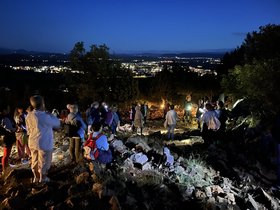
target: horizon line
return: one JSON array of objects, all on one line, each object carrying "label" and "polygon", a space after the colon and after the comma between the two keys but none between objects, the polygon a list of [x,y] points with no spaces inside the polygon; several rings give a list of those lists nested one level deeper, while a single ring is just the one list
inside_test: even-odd
[{"label": "horizon line", "polygon": [[[211,49],[191,50],[110,50],[109,48],[109,53],[113,55],[116,54],[170,54],[168,53],[173,54],[192,53],[225,53],[234,50],[234,48],[221,48],[217,49]],[[67,52],[58,52],[60,51],[53,52],[41,50],[35,50],[17,49],[13,49],[2,47],[0,47],[0,53],[1,55],[1,51],[6,51],[12,53],[17,53],[17,51],[23,51],[27,53],[38,53],[57,54],[70,54],[71,50]]]}]

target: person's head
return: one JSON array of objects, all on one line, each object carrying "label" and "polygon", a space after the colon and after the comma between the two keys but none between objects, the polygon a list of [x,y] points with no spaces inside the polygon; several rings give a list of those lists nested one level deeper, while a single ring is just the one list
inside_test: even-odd
[{"label": "person's head", "polygon": [[170,108],[170,110],[174,110],[174,105],[173,104],[169,106]]},{"label": "person's head", "polygon": [[74,104],[72,104],[69,106],[69,110],[70,112],[75,114],[78,113],[78,105]]},{"label": "person's head", "polygon": [[138,144],[138,146],[137,144],[135,148],[136,152],[141,153],[139,152],[144,152],[143,146],[140,144]]},{"label": "person's head", "polygon": [[92,125],[92,130],[95,132],[99,132],[101,128],[101,123],[99,122],[94,122]]},{"label": "person's head", "polygon": [[22,107],[17,107],[14,112],[14,117],[16,117],[22,115],[24,111]]},{"label": "person's head", "polygon": [[222,109],[224,106],[224,105],[223,101],[218,101],[217,106],[218,104],[218,108]]},{"label": "person's head", "polygon": [[24,110],[23,107],[19,107],[18,106],[17,111],[19,114],[23,114]]},{"label": "person's head", "polygon": [[141,109],[141,108],[138,104],[135,108],[136,111],[140,111]]},{"label": "person's head", "polygon": [[99,105],[99,102],[96,102],[96,101],[92,103],[92,107],[95,107],[93,108],[98,109]]},{"label": "person's head", "polygon": [[37,110],[43,110],[45,109],[45,105],[43,97],[39,95],[35,95],[30,97],[30,102],[32,107]]},{"label": "person's head", "polygon": [[117,112],[118,110],[117,106],[114,106],[112,109],[113,112]]},{"label": "person's head", "polygon": [[27,114],[28,113],[33,111],[33,107],[32,106],[28,106],[26,110]]},{"label": "person's head", "polygon": [[206,103],[205,107],[208,111],[213,109],[213,107],[210,103]]}]

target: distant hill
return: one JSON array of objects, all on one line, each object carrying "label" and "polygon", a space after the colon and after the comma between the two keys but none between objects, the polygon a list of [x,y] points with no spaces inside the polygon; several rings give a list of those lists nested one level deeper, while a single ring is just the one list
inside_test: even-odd
[{"label": "distant hill", "polygon": [[[177,57],[182,58],[208,57],[215,58],[223,58],[225,53],[231,51],[230,49],[222,49],[218,50],[213,50],[193,52],[171,51],[157,51],[139,52],[119,53],[115,53],[111,54],[112,58],[120,59],[125,62],[133,60],[144,60],[148,61],[157,60],[161,60],[163,57],[168,58],[173,58]],[[42,60],[46,59],[52,62],[56,62],[56,60],[63,60],[68,61],[69,57],[69,54],[55,53],[47,52],[29,51],[22,49],[15,50],[11,49],[3,48],[0,47],[0,63],[10,64],[14,62],[19,61],[23,59],[30,60],[30,56],[34,56],[37,58],[35,62],[40,64]]]},{"label": "distant hill", "polygon": [[28,51],[24,49],[19,49],[13,50],[15,49],[1,48],[0,46],[0,55],[18,54],[21,55],[65,55],[62,53],[47,52],[33,51]]}]

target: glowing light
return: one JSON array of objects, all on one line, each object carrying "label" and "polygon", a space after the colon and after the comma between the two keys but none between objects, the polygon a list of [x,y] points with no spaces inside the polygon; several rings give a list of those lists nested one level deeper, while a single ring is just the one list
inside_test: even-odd
[{"label": "glowing light", "polygon": [[205,110],[203,108],[199,108],[199,112],[204,113],[205,113]]}]

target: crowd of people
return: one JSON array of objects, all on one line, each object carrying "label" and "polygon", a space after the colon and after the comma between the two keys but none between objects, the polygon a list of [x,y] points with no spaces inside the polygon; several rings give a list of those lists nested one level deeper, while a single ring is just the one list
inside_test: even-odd
[{"label": "crowd of people", "polygon": [[[69,140],[69,151],[72,164],[77,164],[85,157],[95,159],[101,163],[105,164],[112,161],[112,154],[109,148],[108,139],[115,139],[117,128],[119,127],[122,120],[121,116],[116,105],[110,106],[106,103],[93,102],[88,108],[85,113],[85,118],[83,118],[81,113],[77,104],[69,104],[66,106],[68,111],[60,114],[55,108],[50,114],[46,109],[43,97],[36,95],[30,98],[30,105],[25,111],[23,107],[17,107],[14,113],[14,117],[10,117],[10,110],[8,105],[2,103],[0,109],[0,116],[1,124],[0,128],[1,136],[1,140],[3,148],[2,167],[1,173],[5,172],[5,169],[9,166],[8,162],[12,147],[15,143],[17,150],[17,157],[16,161],[24,164],[31,162],[31,167],[34,177],[33,182],[48,182],[47,173],[51,165],[54,142],[53,131],[62,127]],[[215,132],[212,130],[224,130],[226,117],[222,102],[218,102],[218,108],[214,110],[213,106],[209,103],[205,103],[204,113],[200,119],[202,126],[202,134],[206,141],[212,137]],[[129,119],[131,123],[132,131],[142,135],[143,133],[143,128],[147,123],[149,108],[147,103],[132,105],[129,111]],[[173,104],[169,104],[164,111],[165,122],[164,125],[167,130],[167,139],[174,140],[176,124],[180,120],[174,108]],[[94,145],[99,155],[95,157],[91,150],[89,139],[94,141]],[[211,123],[219,127],[211,127]],[[216,122],[212,119],[216,119],[219,123]],[[88,151],[88,154],[83,154]]]},{"label": "crowd of people", "polygon": [[[16,163],[31,163],[31,167],[34,177],[33,182],[48,182],[47,172],[50,168],[52,160],[52,153],[54,145],[54,135],[53,131],[63,128],[69,140],[69,151],[72,164],[78,164],[85,156],[85,148],[88,144],[88,139],[94,139],[94,143],[98,153],[97,161],[104,164],[109,163],[112,159],[112,155],[109,147],[108,138],[114,139],[117,129],[120,125],[122,119],[117,107],[114,105],[110,106],[106,103],[93,102],[85,112],[86,115],[84,120],[77,104],[67,104],[67,112],[60,113],[55,108],[50,114],[46,109],[43,97],[38,95],[30,97],[30,105],[25,111],[23,107],[16,107],[14,114],[11,118],[9,105],[1,103],[0,110],[0,128],[1,144],[3,148],[2,166],[1,175],[10,166],[9,159],[13,145],[16,144],[17,154]],[[139,131],[141,135],[143,127],[147,119],[148,107],[145,103],[132,106],[130,112],[130,118],[132,125],[133,131]],[[105,136],[103,133],[110,134]]]}]

